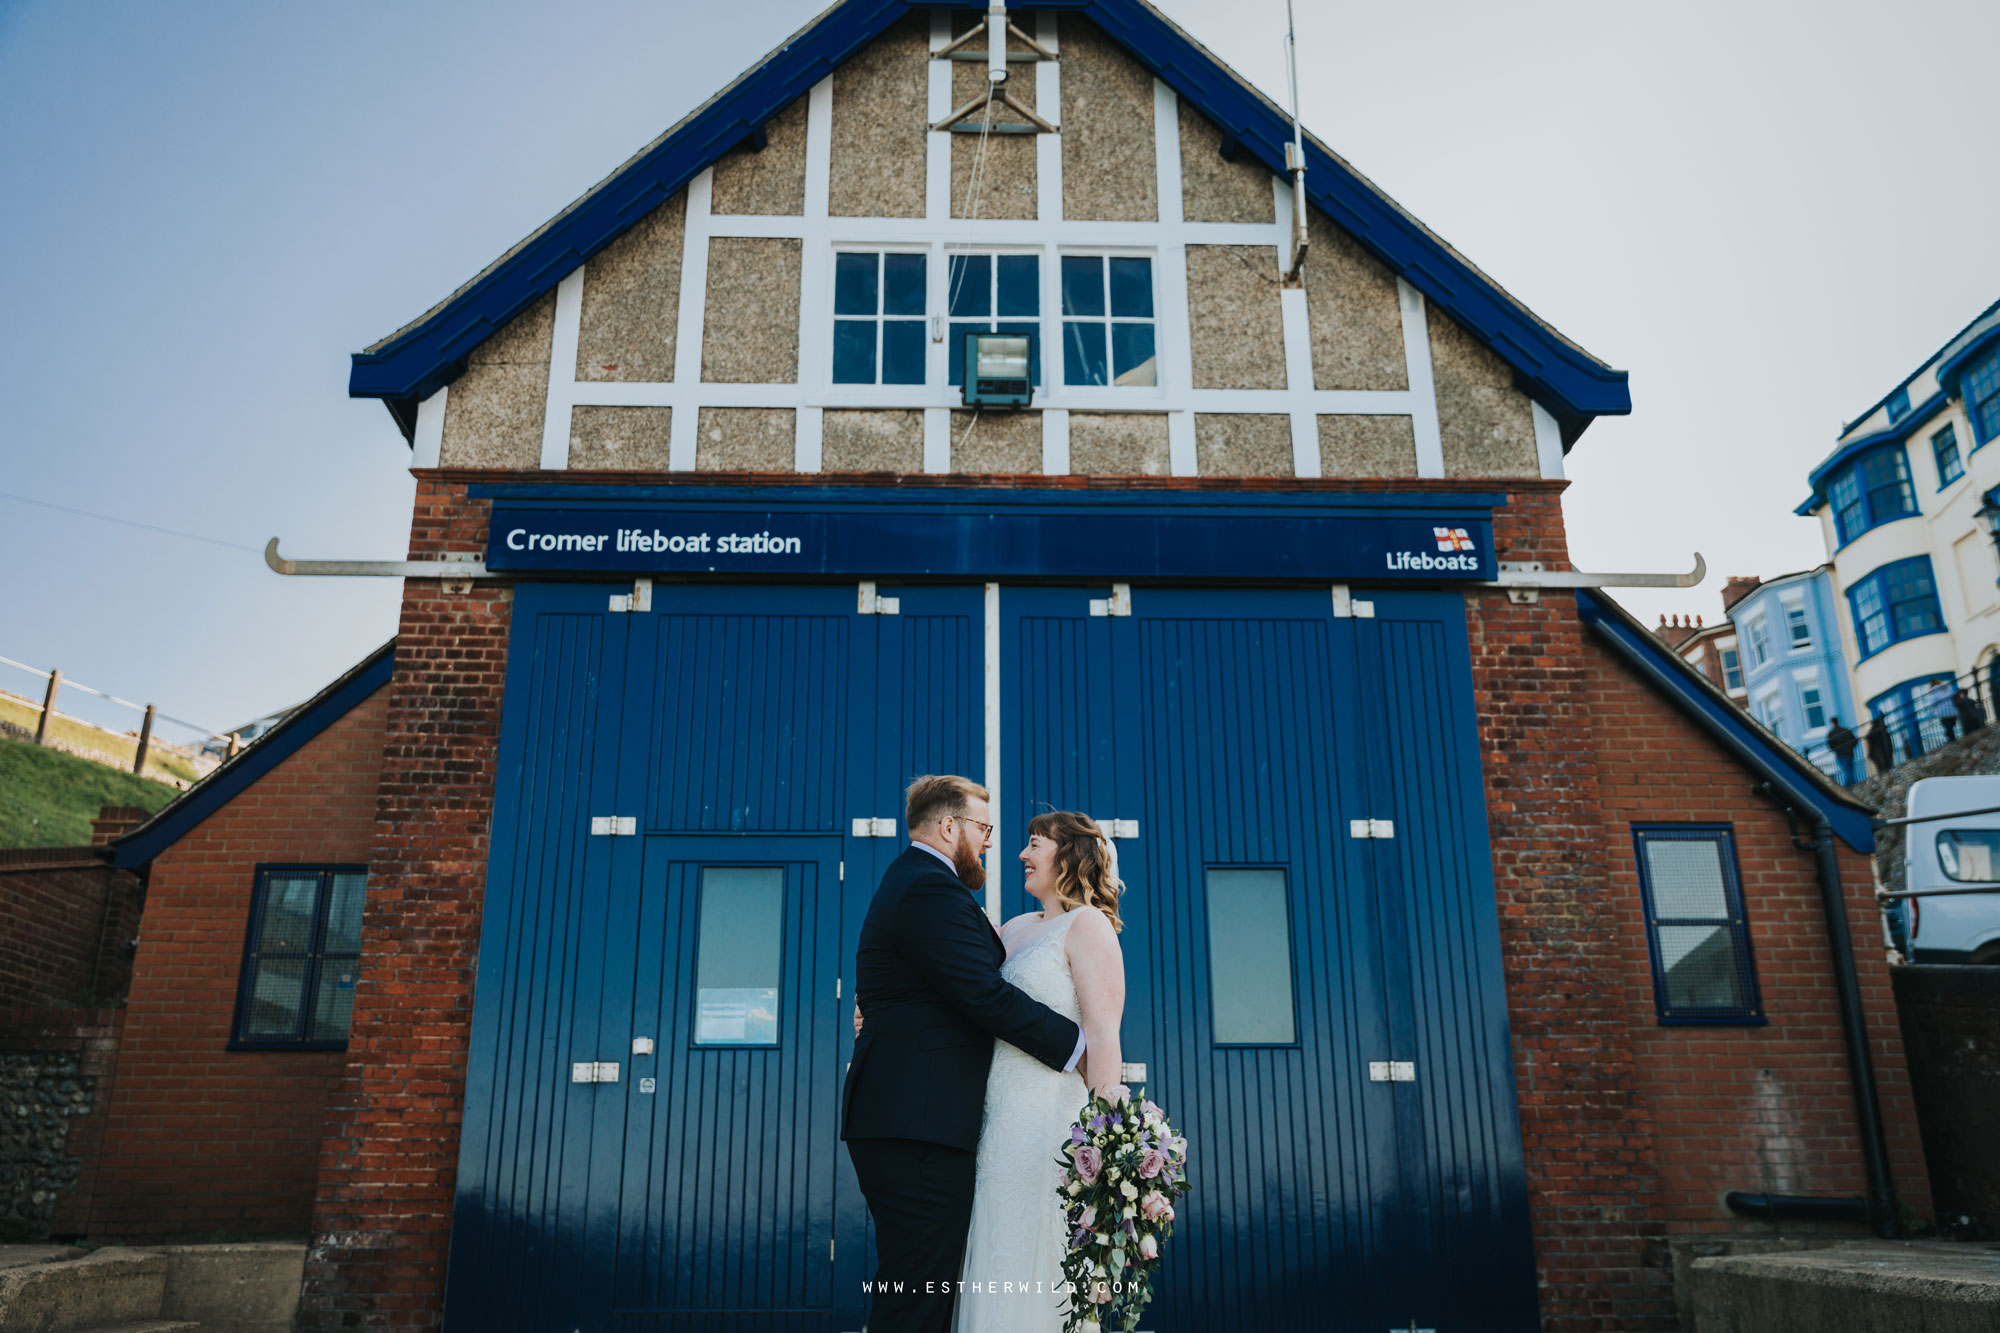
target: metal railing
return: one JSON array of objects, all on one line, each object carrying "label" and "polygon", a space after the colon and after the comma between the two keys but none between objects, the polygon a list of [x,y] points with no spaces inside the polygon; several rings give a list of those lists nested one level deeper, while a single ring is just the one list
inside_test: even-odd
[{"label": "metal railing", "polygon": [[1970,704],[1935,708],[1928,686],[1914,697],[1850,726],[1856,737],[1855,747],[1845,764],[1823,739],[1800,748],[1803,755],[1843,784],[1849,786],[1932,752],[1989,724],[2000,712],[2000,658],[1984,669],[1956,675],[1937,673],[1929,678],[1932,682],[1949,679],[1957,691],[1962,691]]}]

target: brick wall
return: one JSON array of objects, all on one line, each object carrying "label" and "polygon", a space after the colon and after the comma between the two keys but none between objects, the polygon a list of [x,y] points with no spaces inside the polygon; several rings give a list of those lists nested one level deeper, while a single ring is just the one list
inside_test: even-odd
[{"label": "brick wall", "polygon": [[340,1052],[229,1052],[255,869],[260,863],[367,863],[370,854],[387,694],[379,690],[175,843],[152,862],[141,944],[135,962],[118,1071],[87,1223],[92,1235],[135,1240],[232,1233],[304,1235],[308,1231],[327,1101],[344,1065]]},{"label": "brick wall", "polygon": [[[1598,755],[1610,892],[1619,916],[1627,1011],[1638,1053],[1638,1080],[1652,1106],[1664,1208],[1672,1232],[1753,1234],[1777,1229],[1736,1217],[1722,1203],[1726,1191],[1862,1196],[1867,1187],[1814,856],[1793,846],[1783,809],[1750,791],[1754,778],[1591,638],[1584,647],[1591,664],[1589,703]],[[1722,822],[1732,825],[1758,982],[1769,1023],[1762,1026],[1660,1026],[1657,1017],[1631,826],[1632,822]],[[1931,1213],[1928,1186],[1868,857],[1837,842],[1848,918],[1895,1183],[1900,1200],[1924,1217]]]},{"label": "brick wall", "polygon": [[137,931],[142,889],[136,876],[112,868],[89,847],[0,849],[0,1005],[34,1006],[111,1005],[122,1000],[129,975],[128,943]]},{"label": "brick wall", "polygon": [[123,1011],[116,1009],[0,1007],[0,1099],[4,1099],[5,1119],[0,1124],[0,1240],[25,1241],[85,1233],[115,1069]]}]

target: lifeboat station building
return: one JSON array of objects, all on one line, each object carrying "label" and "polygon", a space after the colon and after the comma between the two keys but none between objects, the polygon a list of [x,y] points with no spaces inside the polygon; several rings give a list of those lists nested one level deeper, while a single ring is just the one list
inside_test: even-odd
[{"label": "lifeboat station building", "polygon": [[843,0],[419,320],[353,357],[351,392],[383,400],[413,447],[414,502],[397,639],[116,847],[150,885],[111,1124],[93,1188],[99,1229],[309,1231],[301,1328],[850,1332],[865,1327],[870,1225],[838,1134],[858,929],[879,875],[904,844],[900,793],[919,773],[964,772],[995,792],[994,914],[1025,909],[1014,850],[1035,811],[1075,807],[1107,823],[1125,869],[1126,1071],[1189,1135],[1195,1175],[1147,1328],[1473,1332],[1676,1328],[1674,1264],[1695,1244],[1816,1229],[1885,1235],[1931,1207],[1872,894],[1870,817],[1570,567],[1561,506],[1564,460],[1597,417],[1631,410],[1626,377],[1557,332],[1142,0],[1065,0],[1000,8]]}]

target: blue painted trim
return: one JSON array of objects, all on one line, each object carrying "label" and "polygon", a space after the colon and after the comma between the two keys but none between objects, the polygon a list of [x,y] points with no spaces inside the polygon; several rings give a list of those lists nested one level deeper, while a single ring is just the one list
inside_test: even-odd
[{"label": "blue painted trim", "polygon": [[[1923,367],[1937,361],[1968,330],[2000,309],[2000,300],[1996,300],[1961,327],[1935,351],[1918,365],[1918,370],[1897,383],[1896,388],[1904,388],[1920,374]],[[1884,407],[1897,389],[1892,389],[1861,412],[1847,418],[1854,423],[1864,420],[1875,411]],[[1940,383],[1944,382],[1944,367],[1952,365],[1959,360],[1960,353],[1953,353],[1951,360],[1940,366],[1938,376]],[[1982,342],[1987,335],[1981,335]]]},{"label": "blue painted trim", "polygon": [[[1917,512],[1902,514],[1864,528],[1846,541],[1839,543],[1834,549],[1833,554],[1838,555],[1866,535],[1896,522],[1925,517],[1920,509]],[[1914,494],[1914,484],[1912,488]]]},{"label": "blue painted trim", "polygon": [[1726,735],[1761,758],[1763,773],[1789,802],[1824,816],[1840,839],[1857,852],[1872,853],[1875,845],[1869,808],[1853,800],[1807,760],[1766,733],[1715,684],[1670,649],[1608,597],[1586,588],[1577,592],[1578,613],[1583,622],[1596,630],[1608,645],[1708,731]]},{"label": "blue painted trim", "polygon": [[1795,515],[1808,516],[1826,502],[1826,483],[1832,474],[1861,455],[1880,447],[1906,444],[1919,428],[1944,408],[1950,399],[1941,391],[1916,407],[1893,428],[1864,436],[1839,447],[1816,467],[1808,477],[1812,493],[1794,509]]},{"label": "blue painted trim", "polygon": [[[1763,1011],[1738,857],[1731,823],[1676,823],[1652,821],[1632,823],[1631,829],[1653,980],[1657,1022],[1666,1026],[1730,1026],[1767,1025],[1768,1019]],[[1699,841],[1706,834],[1727,853],[1719,858],[1725,872],[1725,902],[1730,930],[1739,952],[1739,978],[1744,986],[1745,1005],[1704,1009],[1692,1006],[1674,1013],[1668,1003],[1666,977],[1658,939],[1658,919],[1645,848],[1649,835],[1663,835],[1663,841]],[[1683,919],[1667,918],[1668,925]]]},{"label": "blue painted trim", "polygon": [[1947,393],[1955,391],[1958,378],[1966,366],[2000,341],[2000,325],[1996,325],[1974,339],[1939,366],[1937,373],[1938,380]]},{"label": "blue painted trim", "polygon": [[[1857,643],[1859,647],[1861,618],[1855,605],[1856,594],[1872,581],[1882,580],[1889,571],[1902,567],[1921,563],[1931,584],[1931,596],[1938,623],[1937,629],[1894,637],[1894,616],[1890,612],[1889,627],[1892,636],[1878,646],[1863,652],[1857,659],[1857,665],[1900,643],[1949,631],[1949,626],[1942,612],[1942,603],[1935,580],[1935,569],[1928,554],[1920,554],[1886,562],[1851,582],[1843,591],[1849,603],[1850,622],[1855,627]],[[1890,604],[1885,594],[1881,600],[1886,612]]]},{"label": "blue painted trim", "polygon": [[394,671],[394,644],[391,640],[221,767],[113,844],[115,867],[130,869],[144,866],[387,683]]},{"label": "blue painted trim", "polygon": [[[664,138],[421,321],[376,349],[352,355],[350,396],[387,399],[400,425],[413,418],[408,406],[456,378],[470,352],[559,282],[904,15],[920,8],[910,0],[847,0],[804,29]],[[1631,412],[1628,376],[1567,342],[1324,148],[1306,142],[1308,196],[1364,246],[1514,367],[1528,392],[1558,417],[1566,450],[1594,416]],[[1290,121],[1143,0],[1047,0],[1018,10],[1057,10],[1084,14],[1270,170],[1282,174]],[[945,0],[948,8],[985,9],[984,0]]]},{"label": "blue painted trim", "polygon": [[1941,626],[1937,630],[1926,631],[1899,639],[1893,639],[1873,651],[1864,654],[1857,659],[1857,664],[1868,660],[1891,647],[1904,642],[1910,642],[1916,639],[1949,632],[1949,626]]}]

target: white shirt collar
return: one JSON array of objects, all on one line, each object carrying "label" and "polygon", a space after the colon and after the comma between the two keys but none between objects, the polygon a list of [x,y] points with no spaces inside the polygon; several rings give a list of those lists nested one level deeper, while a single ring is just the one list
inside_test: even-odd
[{"label": "white shirt collar", "polygon": [[956,877],[957,873],[956,867],[952,860],[939,850],[929,845],[912,839],[910,846],[928,853],[942,862]]}]

